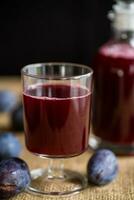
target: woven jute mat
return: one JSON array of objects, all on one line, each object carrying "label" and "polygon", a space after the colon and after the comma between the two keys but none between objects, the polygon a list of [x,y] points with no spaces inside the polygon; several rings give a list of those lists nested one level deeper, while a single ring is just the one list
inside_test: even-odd
[{"label": "woven jute mat", "polygon": [[[85,190],[78,194],[67,197],[51,197],[53,198],[48,197],[38,196],[24,192],[11,199],[12,200],[45,200],[57,199],[72,200],[134,200],[134,158],[132,157],[118,157],[119,165],[119,173],[117,179],[115,180],[111,183],[105,186],[101,187],[96,187],[90,186]],[[36,157],[30,154],[26,149],[24,143],[24,136],[21,132],[18,136],[23,146],[23,149],[21,157],[27,162],[31,169],[34,169],[42,167],[45,168],[46,166],[46,161],[42,159]],[[78,157],[70,159],[68,160],[71,160],[65,163],[66,168],[79,171],[83,173],[86,173],[86,168],[87,162],[91,156],[93,152],[87,152],[82,155]],[[0,89],[8,89],[15,92],[20,95],[21,94],[21,90],[20,77],[0,77]],[[0,117],[0,127],[7,127],[7,124],[11,123],[10,122],[9,117],[5,116]]]},{"label": "woven jute mat", "polygon": [[[40,199],[47,200],[53,199],[58,200],[56,199],[73,200],[134,200],[134,158],[132,157],[118,157],[119,167],[119,173],[117,178],[111,183],[105,186],[101,187],[93,186],[89,185],[87,189],[84,190],[78,194],[64,197],[58,197],[54,196],[54,197],[39,196],[25,192],[22,193],[13,198],[10,199],[15,200],[36,200]],[[30,169],[34,169],[42,167],[45,168],[47,164],[47,161],[43,159],[37,157],[31,154],[26,150],[24,142],[24,136],[22,133],[18,135],[23,147],[23,149],[21,157],[22,158],[27,162],[30,167]],[[86,166],[88,161],[92,154],[92,152],[88,151],[82,155],[75,158],[72,158],[67,161],[65,161],[65,164],[66,168],[73,170],[77,170],[79,172],[86,173]]]}]

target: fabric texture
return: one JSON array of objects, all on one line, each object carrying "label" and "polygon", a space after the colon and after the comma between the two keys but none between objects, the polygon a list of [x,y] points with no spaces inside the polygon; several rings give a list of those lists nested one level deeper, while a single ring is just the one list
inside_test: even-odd
[{"label": "fabric texture", "polygon": [[[119,167],[119,173],[117,177],[114,181],[107,185],[102,187],[93,186],[89,185],[88,188],[76,195],[74,195],[66,197],[47,197],[39,196],[27,193],[28,192],[23,192],[10,200],[49,200],[53,199],[56,200],[60,199],[69,200],[134,200],[134,160],[133,156],[129,156],[131,157],[118,157]],[[20,140],[22,144],[22,149],[21,158],[23,158],[28,164],[31,170],[32,169],[41,168],[46,168],[48,163],[48,161],[44,159],[38,158],[37,156],[33,155],[26,150],[25,146],[24,137],[24,133],[18,133],[17,136]],[[73,158],[66,160],[65,161],[65,168],[80,172],[86,174],[86,169],[87,163],[92,154],[91,150],[78,157]],[[20,81],[20,77],[15,77],[9,78],[1,77],[0,80],[0,89],[8,89],[14,91],[18,94],[20,95],[21,87]],[[11,124],[9,118],[5,115],[0,115],[0,128],[2,124],[3,126],[4,124],[3,128],[7,128],[7,124]]]},{"label": "fabric texture", "polygon": [[[53,199],[58,200],[56,199],[73,200],[134,200],[134,161],[133,157],[118,157],[119,167],[119,173],[117,177],[114,181],[107,185],[99,187],[100,186],[93,186],[89,185],[87,189],[84,190],[78,194],[65,197],[53,197],[39,196],[25,192],[24,192],[13,198],[11,199],[14,200],[36,200],[40,199],[47,200]],[[87,163],[93,152],[89,151],[87,152],[86,152],[80,156],[66,160],[65,161],[65,168],[78,171],[86,174],[86,169]],[[20,139],[21,142],[23,146],[23,151],[21,157],[22,158],[27,162],[31,169],[39,168],[41,167],[46,168],[48,163],[47,164],[47,160],[39,158],[38,157],[33,155],[26,150],[24,141],[24,137],[23,133],[17,135]]]}]

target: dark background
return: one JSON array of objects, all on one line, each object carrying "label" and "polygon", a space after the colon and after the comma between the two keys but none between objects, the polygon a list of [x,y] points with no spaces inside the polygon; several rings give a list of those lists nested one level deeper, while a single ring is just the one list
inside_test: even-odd
[{"label": "dark background", "polygon": [[21,69],[24,65],[37,62],[58,61],[64,61],[81,63],[90,65],[90,64],[95,53],[100,45],[109,38],[110,32],[109,22],[107,18],[107,12],[111,9],[113,1],[111,0],[61,0],[25,1],[20,0],[16,1],[0,1],[0,75],[5,74],[19,74]]}]

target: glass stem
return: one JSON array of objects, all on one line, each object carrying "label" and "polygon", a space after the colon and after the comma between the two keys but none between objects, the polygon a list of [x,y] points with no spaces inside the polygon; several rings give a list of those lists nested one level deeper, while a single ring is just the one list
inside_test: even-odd
[{"label": "glass stem", "polygon": [[59,179],[64,178],[64,163],[63,159],[49,159],[48,170],[48,177],[52,179],[53,178],[58,178]]}]

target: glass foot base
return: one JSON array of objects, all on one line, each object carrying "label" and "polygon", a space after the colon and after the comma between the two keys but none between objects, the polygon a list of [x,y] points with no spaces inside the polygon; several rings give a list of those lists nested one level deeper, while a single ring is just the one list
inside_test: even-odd
[{"label": "glass foot base", "polygon": [[94,150],[105,148],[112,150],[115,154],[120,155],[134,155],[134,144],[128,145],[122,144],[124,145],[120,144],[117,144],[111,143],[107,141],[102,140],[99,138],[95,136],[91,136],[93,137],[90,137],[89,144],[90,148]]},{"label": "glass foot base", "polygon": [[49,196],[58,195],[68,195],[77,193],[87,187],[87,180],[85,177],[78,173],[73,171],[68,170],[64,170],[62,174],[59,175],[57,171],[56,173],[56,169],[55,172],[53,175],[46,170],[40,169],[34,169],[36,170],[32,170],[31,173],[32,179],[31,184],[27,190],[33,193],[33,192],[37,194],[44,195],[51,195]]}]

